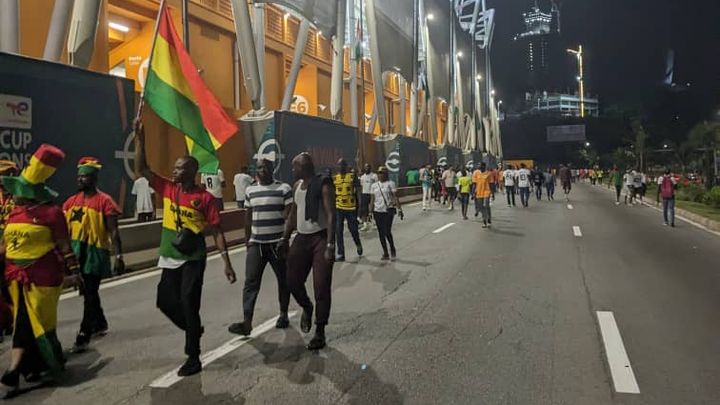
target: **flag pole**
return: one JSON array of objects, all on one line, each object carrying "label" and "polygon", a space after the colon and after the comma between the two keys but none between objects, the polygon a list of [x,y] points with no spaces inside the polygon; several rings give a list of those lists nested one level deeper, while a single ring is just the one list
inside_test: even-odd
[{"label": "flag pole", "polygon": [[[158,10],[158,14],[156,18],[154,32],[153,40],[151,48],[150,53],[148,64],[148,71],[146,74],[145,80],[147,83],[147,76],[152,66],[152,62],[154,50],[158,33],[160,19],[165,8],[166,4],[166,0],[161,0],[160,6]],[[142,116],[142,112],[144,105],[145,94],[146,88],[144,84],[143,85],[137,112],[136,115],[136,120],[140,120]]]}]

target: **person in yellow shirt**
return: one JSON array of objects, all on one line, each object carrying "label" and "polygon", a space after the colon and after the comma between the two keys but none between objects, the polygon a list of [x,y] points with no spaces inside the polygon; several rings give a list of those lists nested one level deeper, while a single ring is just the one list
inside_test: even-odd
[{"label": "person in yellow shirt", "polygon": [[475,201],[475,209],[476,207],[475,216],[477,217],[479,213],[482,213],[483,223],[482,227],[486,228],[491,225],[491,213],[490,202],[491,196],[490,179],[491,173],[487,172],[486,164],[482,163],[479,169],[474,172],[472,177]]},{"label": "person in yellow shirt", "polygon": [[357,199],[360,184],[356,176],[350,169],[346,160],[342,158],[338,162],[338,166],[339,172],[333,178],[333,182],[335,187],[336,207],[336,238],[337,254],[334,260],[340,262],[345,261],[344,230],[344,224],[347,220],[349,230],[357,249],[358,256],[363,256],[363,249],[358,230],[357,207]]},{"label": "person in yellow shirt", "polygon": [[467,170],[463,168],[460,173],[460,176],[458,180],[459,189],[463,220],[468,220],[467,214],[470,196],[472,185],[472,178],[468,175]]}]

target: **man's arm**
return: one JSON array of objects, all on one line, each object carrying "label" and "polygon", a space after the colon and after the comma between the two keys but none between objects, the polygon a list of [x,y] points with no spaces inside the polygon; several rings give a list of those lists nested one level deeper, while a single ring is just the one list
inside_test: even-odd
[{"label": "man's arm", "polygon": [[236,282],[236,275],[233,269],[232,265],[230,261],[229,254],[224,233],[221,228],[217,225],[210,225],[209,228],[213,236],[216,246],[222,257],[225,265],[225,275],[229,282],[232,284]]},{"label": "man's arm", "polygon": [[[294,201],[288,206],[290,209],[285,224],[285,229],[283,234],[282,241],[287,242],[292,234],[293,231],[295,231],[297,224],[297,211],[296,204]],[[296,182],[293,187],[293,196],[295,193],[296,187],[298,187],[298,183]]]},{"label": "man's arm", "polygon": [[123,257],[122,252],[122,243],[119,230],[118,221],[118,215],[109,215],[105,217],[108,230],[109,230],[111,237],[113,248],[116,258],[114,269],[116,274],[121,274],[125,271],[125,266]]},{"label": "man's arm", "polygon": [[136,120],[135,125],[135,172],[137,176],[145,177],[152,185],[152,180],[156,175],[149,167],[146,160],[145,135],[144,126],[140,120]]},{"label": "man's arm", "polygon": [[250,245],[251,232],[252,220],[252,211],[253,211],[252,207],[247,207],[245,210],[245,224],[244,222],[245,239],[246,245]]},{"label": "man's arm", "polygon": [[327,246],[325,254],[325,259],[328,261],[333,261],[335,252],[335,230],[336,222],[335,199],[334,187],[332,187],[326,183],[322,185],[322,202],[326,218],[327,230]]}]

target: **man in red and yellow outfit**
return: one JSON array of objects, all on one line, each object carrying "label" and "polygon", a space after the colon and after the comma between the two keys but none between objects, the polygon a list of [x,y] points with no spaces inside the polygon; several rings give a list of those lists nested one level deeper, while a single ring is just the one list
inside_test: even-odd
[{"label": "man in red and yellow outfit", "polygon": [[5,275],[13,302],[14,328],[10,366],[0,379],[2,384],[13,389],[18,389],[20,375],[24,375],[27,382],[40,377],[41,373],[48,371],[53,378],[63,370],[65,360],[56,334],[58,301],[65,281],[69,284],[79,283],[76,276],[65,279],[65,269],[76,271],[80,268],[70,246],[67,226],[61,209],[52,202],[58,194],[46,186],[45,182],[55,171],[64,158],[65,154],[54,146],[43,144],[35,153],[28,164],[19,176],[4,176],[0,178],[3,188],[13,196],[16,206],[9,215],[0,250],[5,253],[6,269]]},{"label": "man in red and yellow outfit", "polygon": [[98,159],[91,157],[82,157],[78,163],[78,173],[77,180],[79,192],[68,199],[63,206],[64,211],[70,233],[72,249],[80,262],[83,285],[81,292],[84,298],[84,309],[82,322],[73,349],[74,353],[85,351],[93,335],[103,335],[107,333],[108,325],[101,304],[99,289],[101,280],[112,275],[110,252],[111,244],[116,255],[115,266],[116,273],[123,273],[124,263],[122,255],[122,245],[118,228],[119,209],[113,198],[97,189],[98,174],[102,167]]},{"label": "man in red and yellow outfit", "polygon": [[[0,282],[0,342],[4,341],[4,336],[12,332],[12,319],[11,300],[7,286],[3,276]],[[15,205],[12,196],[0,185],[0,240],[1,240],[9,214],[13,209]],[[8,160],[0,160],[0,176],[17,176],[19,171],[15,162]],[[5,271],[5,264],[4,257],[0,256],[0,274],[4,275]]]}]

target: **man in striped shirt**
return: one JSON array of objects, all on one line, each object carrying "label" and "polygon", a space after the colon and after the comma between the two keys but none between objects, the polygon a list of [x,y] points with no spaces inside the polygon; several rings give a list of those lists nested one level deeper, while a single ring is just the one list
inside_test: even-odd
[{"label": "man in striped shirt", "polygon": [[244,321],[230,325],[228,329],[231,333],[247,336],[251,333],[254,310],[261,284],[262,277],[265,267],[269,263],[277,276],[280,310],[280,315],[276,324],[277,328],[283,329],[289,327],[288,312],[290,293],[286,281],[286,263],[284,259],[278,256],[276,247],[283,235],[286,219],[292,204],[292,189],[290,185],[274,180],[273,175],[273,162],[261,158],[257,163],[256,175],[258,183],[247,187],[245,193],[245,235],[247,243],[246,266],[246,277],[243,293],[243,303]]}]

